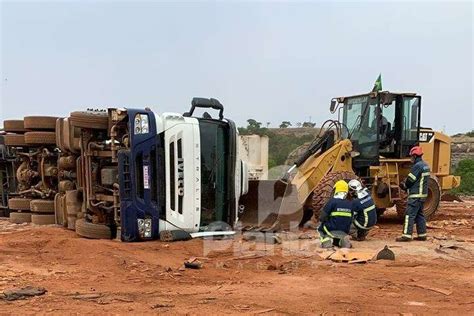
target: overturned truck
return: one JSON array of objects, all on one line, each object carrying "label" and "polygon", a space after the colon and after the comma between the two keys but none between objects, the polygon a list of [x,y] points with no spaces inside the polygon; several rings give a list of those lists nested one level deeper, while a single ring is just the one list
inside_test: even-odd
[{"label": "overturned truck", "polygon": [[[86,238],[110,238],[119,237],[124,241],[135,241],[159,238],[160,231],[183,230],[189,232],[205,231],[219,223],[223,227],[232,227],[237,218],[239,196],[246,193],[247,179],[245,164],[238,158],[238,133],[234,123],[224,117],[222,104],[217,99],[193,98],[190,111],[183,114],[167,113],[156,115],[149,109],[132,109],[110,108],[102,111],[92,110],[71,113],[68,118],[59,118],[56,123],[56,141],[58,149],[58,181],[60,188],[55,198],[56,221]],[[214,118],[206,111],[199,117],[194,114],[196,108],[218,110],[218,117]]]}]

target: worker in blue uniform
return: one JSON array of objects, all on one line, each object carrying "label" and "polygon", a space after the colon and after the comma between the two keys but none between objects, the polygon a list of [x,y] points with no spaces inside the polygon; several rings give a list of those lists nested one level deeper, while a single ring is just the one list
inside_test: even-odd
[{"label": "worker in blue uniform", "polygon": [[416,223],[417,236],[415,240],[425,241],[427,239],[426,228],[426,222],[423,210],[425,201],[428,195],[428,181],[430,177],[430,168],[422,159],[423,152],[421,146],[415,146],[410,150],[410,154],[413,165],[405,181],[400,183],[400,188],[404,190],[408,191],[408,196],[407,207],[404,219],[403,234],[395,240],[399,242],[405,242],[412,241],[413,237],[413,228]]},{"label": "worker in blue uniform", "polygon": [[362,241],[365,240],[371,228],[376,224],[377,220],[377,216],[376,207],[368,189],[363,187],[360,181],[353,179],[348,184],[351,195],[353,199],[353,210],[354,214],[353,219],[353,225],[351,231],[352,238],[358,241]]},{"label": "worker in blue uniform", "polygon": [[334,186],[334,194],[333,196],[324,207],[320,214],[320,224],[318,228],[318,231],[320,235],[321,247],[326,248],[330,248],[334,245],[335,246],[346,248],[350,248],[351,246],[348,236],[352,220],[352,201],[346,199],[348,194],[348,186],[347,182],[343,180],[338,180]]}]

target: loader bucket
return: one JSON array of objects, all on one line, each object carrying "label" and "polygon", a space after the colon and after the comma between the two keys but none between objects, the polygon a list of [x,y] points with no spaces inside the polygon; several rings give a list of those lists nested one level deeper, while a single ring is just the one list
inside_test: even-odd
[{"label": "loader bucket", "polygon": [[298,200],[296,187],[281,180],[250,180],[248,193],[240,198],[240,210],[238,226],[243,230],[271,231],[272,232],[283,230],[290,230],[297,229],[302,219],[303,215],[302,205]]}]

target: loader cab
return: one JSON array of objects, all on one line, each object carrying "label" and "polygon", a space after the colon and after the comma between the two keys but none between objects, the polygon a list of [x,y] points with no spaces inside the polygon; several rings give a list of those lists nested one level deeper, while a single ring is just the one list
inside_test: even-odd
[{"label": "loader cab", "polygon": [[353,144],[353,150],[357,153],[353,159],[353,168],[360,171],[367,170],[370,166],[379,165],[379,157],[400,159],[408,157],[410,148],[418,142],[420,123],[421,97],[413,93],[392,93],[384,91],[348,97],[336,98],[337,102],[343,105],[340,109],[342,113],[342,121],[344,125],[344,137],[350,139]]}]

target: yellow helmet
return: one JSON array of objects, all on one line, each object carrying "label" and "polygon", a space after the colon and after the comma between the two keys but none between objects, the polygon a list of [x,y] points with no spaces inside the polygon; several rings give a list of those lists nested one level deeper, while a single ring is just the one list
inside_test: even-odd
[{"label": "yellow helmet", "polygon": [[343,180],[340,180],[336,182],[334,186],[335,191],[334,193],[344,192],[347,193],[349,189],[347,182]]}]

